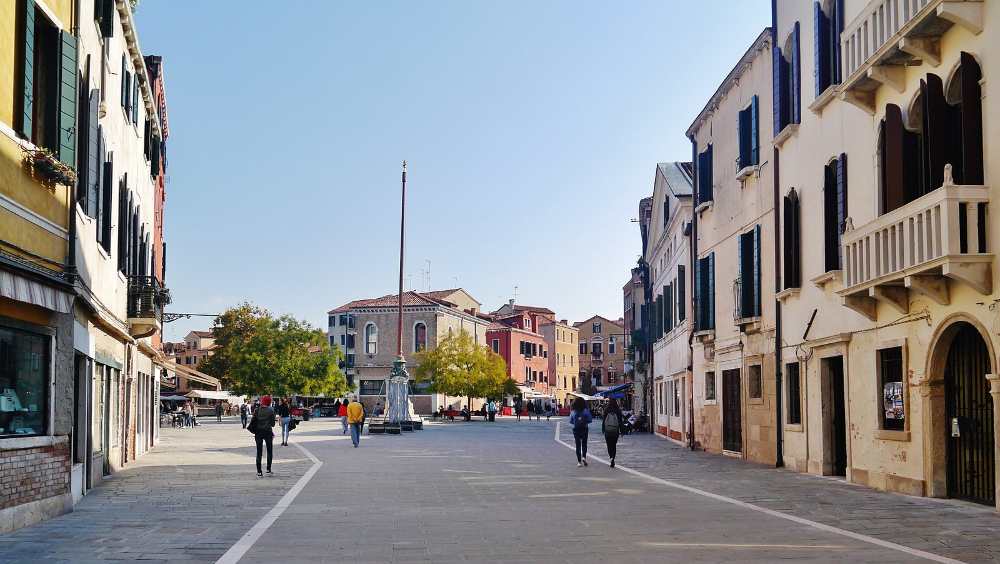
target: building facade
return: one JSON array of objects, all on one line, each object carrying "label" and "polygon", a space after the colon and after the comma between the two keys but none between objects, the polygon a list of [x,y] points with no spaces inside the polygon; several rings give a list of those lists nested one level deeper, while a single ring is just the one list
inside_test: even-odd
[{"label": "building facade", "polygon": [[785,0],[774,2],[774,60],[782,63],[775,73],[774,159],[783,206],[781,321],[786,347],[781,355],[785,398],[783,414],[784,464],[799,471],[844,476],[854,483],[916,495],[957,498],[990,505],[997,504],[996,438],[998,434],[997,319],[993,306],[999,231],[988,228],[990,202],[998,193],[989,176],[1000,164],[1000,155],[986,150],[998,136],[997,99],[987,95],[1000,64],[992,58],[1000,12],[992,2],[898,1],[800,3]]},{"label": "building facade", "polygon": [[489,326],[486,333],[486,344],[496,353],[504,359],[507,369],[507,375],[522,387],[529,388],[537,394],[550,395],[549,347],[543,334],[535,330],[534,318],[527,312],[520,312],[501,317]]},{"label": "building facade", "polygon": [[632,269],[628,280],[623,287],[623,319],[624,331],[629,337],[630,346],[626,348],[625,369],[626,374],[634,383],[635,394],[633,400],[633,408],[641,413],[647,413],[651,411],[653,392],[652,378],[648,377],[649,365],[646,343],[643,331],[644,327],[643,320],[645,304],[645,286],[643,282],[642,267],[638,266]]},{"label": "building facade", "polygon": [[548,354],[548,377],[549,391],[560,405],[567,405],[566,393],[576,390],[578,375],[577,361],[578,357],[577,343],[578,339],[578,330],[566,320],[553,321],[543,320],[540,327],[540,332],[543,336]]},{"label": "building facade", "polygon": [[[650,414],[653,429],[657,434],[686,444],[692,435],[693,384],[691,350],[689,340],[692,320],[690,303],[691,273],[690,264],[693,168],[690,162],[668,162],[656,164],[651,212],[644,263],[648,265],[652,299],[649,306],[651,314],[649,329],[652,342],[652,384],[653,402]],[[633,279],[640,278],[641,274],[635,271]],[[642,291],[641,279],[638,290]]]},{"label": "building facade", "polygon": [[[344,335],[356,334],[356,351],[353,372],[360,400],[370,409],[385,399],[385,384],[397,354],[397,318],[399,301],[396,294],[373,299],[355,300],[331,311],[329,315],[336,315],[337,326],[331,327],[327,337],[340,337],[341,315],[347,315],[348,326],[344,328]],[[479,313],[480,304],[462,289],[419,293],[410,291],[403,294],[403,325],[402,344],[404,356],[411,365],[417,351],[434,349],[441,340],[464,331],[480,346],[487,346],[486,331],[491,321]],[[467,405],[467,398],[458,398],[430,392],[425,384],[414,382],[411,373],[410,400],[416,414],[429,414],[441,407]],[[481,402],[475,398],[471,407],[478,408]],[[352,329],[348,320],[354,320]]]},{"label": "building facade", "polygon": [[[215,339],[212,331],[190,331],[181,342],[167,342],[163,344],[163,354],[169,362],[196,370],[207,358],[213,354],[215,347]],[[195,389],[216,389],[213,382],[207,383],[200,379],[191,379],[187,377],[188,372],[179,372],[172,384],[172,394],[183,394]]]},{"label": "building facade", "polygon": [[589,394],[601,391],[626,382],[624,369],[626,342],[623,320],[613,321],[598,315],[596,315],[586,320],[574,323],[574,327],[578,330],[578,387],[574,390]]},{"label": "building facade", "polygon": [[694,440],[697,445],[709,451],[737,454],[747,460],[775,464],[777,457],[776,381],[774,369],[775,311],[773,265],[775,228],[772,167],[761,153],[761,144],[772,138],[770,120],[761,118],[763,108],[772,107],[771,32],[765,29],[743,55],[687,131],[695,158],[694,256],[695,340],[693,349],[694,381]]}]

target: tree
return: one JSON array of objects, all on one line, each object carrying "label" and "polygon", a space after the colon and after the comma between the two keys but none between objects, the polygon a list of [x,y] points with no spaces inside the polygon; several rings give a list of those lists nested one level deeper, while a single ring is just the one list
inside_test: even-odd
[{"label": "tree", "polygon": [[465,330],[440,341],[435,348],[417,353],[414,374],[418,381],[431,383],[430,390],[452,396],[471,398],[476,397],[500,397],[511,389],[516,387],[507,375],[507,368],[503,359],[487,347],[477,345]]},{"label": "tree", "polygon": [[342,356],[339,350],[331,347],[320,330],[290,316],[273,317],[267,310],[245,303],[230,309],[216,318],[212,329],[216,347],[199,369],[218,377],[230,391],[240,394],[259,395],[268,393],[280,396],[293,395],[317,395],[338,396],[348,392],[346,380],[339,367],[339,362]]}]

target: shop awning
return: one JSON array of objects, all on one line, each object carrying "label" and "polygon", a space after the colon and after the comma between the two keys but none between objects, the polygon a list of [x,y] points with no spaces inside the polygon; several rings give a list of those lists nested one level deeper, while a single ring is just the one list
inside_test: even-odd
[{"label": "shop awning", "polygon": [[242,397],[232,394],[228,391],[198,390],[191,390],[185,397],[193,398],[228,401],[231,403],[242,403]]},{"label": "shop awning", "polygon": [[580,397],[586,401],[593,401],[602,400],[608,399],[604,397],[588,395],[580,392],[567,392],[568,396]]},{"label": "shop awning", "polygon": [[17,301],[30,304],[61,313],[69,313],[73,311],[73,305],[74,297],[70,294],[30,279],[18,275],[3,269],[0,273],[0,296]]},{"label": "shop awning", "polygon": [[162,401],[186,401],[189,399],[185,396],[177,395],[169,395],[165,396],[161,396],[160,399]]},{"label": "shop awning", "polygon": [[618,385],[602,391],[597,392],[597,395],[607,398],[623,398],[625,394],[634,384],[630,382],[624,384]]}]

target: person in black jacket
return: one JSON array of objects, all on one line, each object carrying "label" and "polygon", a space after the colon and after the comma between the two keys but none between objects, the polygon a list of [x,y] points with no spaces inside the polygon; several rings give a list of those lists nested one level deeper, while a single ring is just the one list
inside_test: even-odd
[{"label": "person in black jacket", "polygon": [[272,475],[271,467],[273,456],[273,439],[274,435],[272,429],[275,423],[275,411],[270,407],[272,399],[268,396],[264,396],[261,400],[261,404],[253,413],[249,425],[253,431],[256,447],[256,458],[257,476],[262,478],[263,474],[261,470],[262,447],[266,443],[267,451],[267,474]]},{"label": "person in black jacket", "polygon": [[280,417],[282,433],[282,439],[281,446],[288,446],[288,437],[290,432],[291,418],[290,410],[287,399],[281,401],[281,403],[277,409],[277,415]]},{"label": "person in black jacket", "polygon": [[616,399],[612,398],[609,402],[604,414],[602,422],[602,432],[606,440],[607,448],[610,461],[610,467],[615,468],[615,461],[617,444],[624,421],[624,416]]}]

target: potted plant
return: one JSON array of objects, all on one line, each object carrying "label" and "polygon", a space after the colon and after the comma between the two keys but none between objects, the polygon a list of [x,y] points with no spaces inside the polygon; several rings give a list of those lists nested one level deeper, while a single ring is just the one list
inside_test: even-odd
[{"label": "potted plant", "polygon": [[33,174],[48,182],[66,185],[71,185],[75,183],[77,178],[73,168],[60,161],[50,150],[40,147],[38,148],[25,150],[25,161],[31,169]]}]

